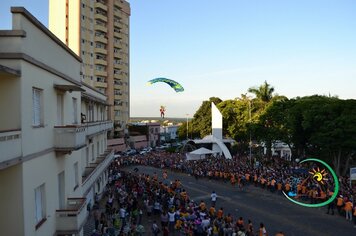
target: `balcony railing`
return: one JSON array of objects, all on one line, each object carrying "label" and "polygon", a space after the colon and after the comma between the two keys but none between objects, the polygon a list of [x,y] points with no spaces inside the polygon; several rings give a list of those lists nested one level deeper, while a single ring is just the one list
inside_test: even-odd
[{"label": "balcony railing", "polygon": [[62,209],[56,210],[56,228],[57,234],[75,234],[79,233],[85,222],[86,218],[88,214],[85,207],[86,203],[86,198],[68,198],[67,201],[67,205],[65,209]]},{"label": "balcony railing", "polygon": [[85,146],[86,144],[86,127],[84,126],[70,125],[72,126],[56,126],[54,127],[55,135],[55,150],[58,151],[72,151],[77,150]]},{"label": "balcony railing", "polygon": [[0,148],[1,152],[0,157],[0,163],[19,157],[22,155],[21,139],[21,130],[9,130],[5,131],[0,131]]},{"label": "balcony railing", "polygon": [[99,121],[95,122],[92,122],[84,123],[81,125],[86,127],[86,135],[89,136],[105,131],[113,129],[113,122],[111,121]]},{"label": "balcony railing", "polygon": [[106,169],[113,159],[114,157],[114,151],[112,150],[106,150],[103,154],[98,157],[94,163],[90,163],[90,165],[88,166],[83,174],[82,179],[82,186],[83,192],[86,192],[95,182],[98,178]]}]

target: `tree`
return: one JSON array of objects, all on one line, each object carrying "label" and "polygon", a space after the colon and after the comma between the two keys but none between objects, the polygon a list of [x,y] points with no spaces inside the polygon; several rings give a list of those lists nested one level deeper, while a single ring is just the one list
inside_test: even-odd
[{"label": "tree", "polygon": [[263,84],[258,87],[252,87],[248,89],[248,92],[253,93],[256,97],[256,98],[265,103],[267,103],[272,100],[273,97],[274,87],[273,87],[265,81]]}]

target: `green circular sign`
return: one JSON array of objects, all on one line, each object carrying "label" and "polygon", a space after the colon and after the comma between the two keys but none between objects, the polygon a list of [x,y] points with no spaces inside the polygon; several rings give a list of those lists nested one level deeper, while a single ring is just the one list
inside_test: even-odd
[{"label": "green circular sign", "polygon": [[338,178],[336,174],[333,170],[328,164],[321,160],[314,158],[309,158],[299,162],[302,163],[303,163],[311,161],[318,162],[325,166],[328,169],[332,176],[334,180],[335,185],[334,189],[333,194],[327,201],[320,203],[311,204],[299,202],[295,200],[290,197],[283,191],[282,192],[287,199],[296,204],[306,207],[321,207],[329,204],[335,200],[339,191],[339,183]]}]

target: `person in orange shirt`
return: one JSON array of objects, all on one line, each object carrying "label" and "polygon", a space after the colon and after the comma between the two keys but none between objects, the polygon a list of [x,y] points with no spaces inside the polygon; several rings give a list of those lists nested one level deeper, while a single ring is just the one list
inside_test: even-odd
[{"label": "person in orange shirt", "polygon": [[250,174],[248,173],[246,173],[245,176],[247,182],[250,182]]},{"label": "person in orange shirt", "polygon": [[222,207],[218,210],[217,215],[217,217],[218,219],[222,219],[223,215],[223,208]]},{"label": "person in orange shirt", "polygon": [[279,192],[280,193],[282,189],[282,184],[278,182],[277,184],[277,188]]},{"label": "person in orange shirt", "polygon": [[342,195],[339,195],[338,199],[337,197],[337,209],[339,214],[342,215],[341,212],[341,210],[344,204],[343,196]]},{"label": "person in orange shirt", "polygon": [[352,221],[352,213],[353,205],[351,201],[347,201],[345,204],[345,207],[344,207],[346,214],[346,220],[348,220]]},{"label": "person in orange shirt", "polygon": [[354,217],[354,226],[356,229],[356,205],[354,208],[353,217],[354,215],[353,219]]},{"label": "person in orange shirt", "polygon": [[285,184],[285,188],[286,192],[289,192],[291,188],[291,186],[288,182]]},{"label": "person in orange shirt", "polygon": [[210,217],[214,217],[215,215],[215,207],[211,206],[209,210],[209,213]]}]

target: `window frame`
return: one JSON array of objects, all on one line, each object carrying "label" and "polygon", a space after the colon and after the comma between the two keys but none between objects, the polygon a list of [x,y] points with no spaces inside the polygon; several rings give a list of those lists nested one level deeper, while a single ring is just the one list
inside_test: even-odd
[{"label": "window frame", "polygon": [[[43,93],[43,89],[35,87],[32,87],[32,127],[44,127],[44,114]],[[36,100],[35,95],[38,94],[38,112],[37,110],[35,107]],[[38,113],[38,122],[36,115]]]}]

